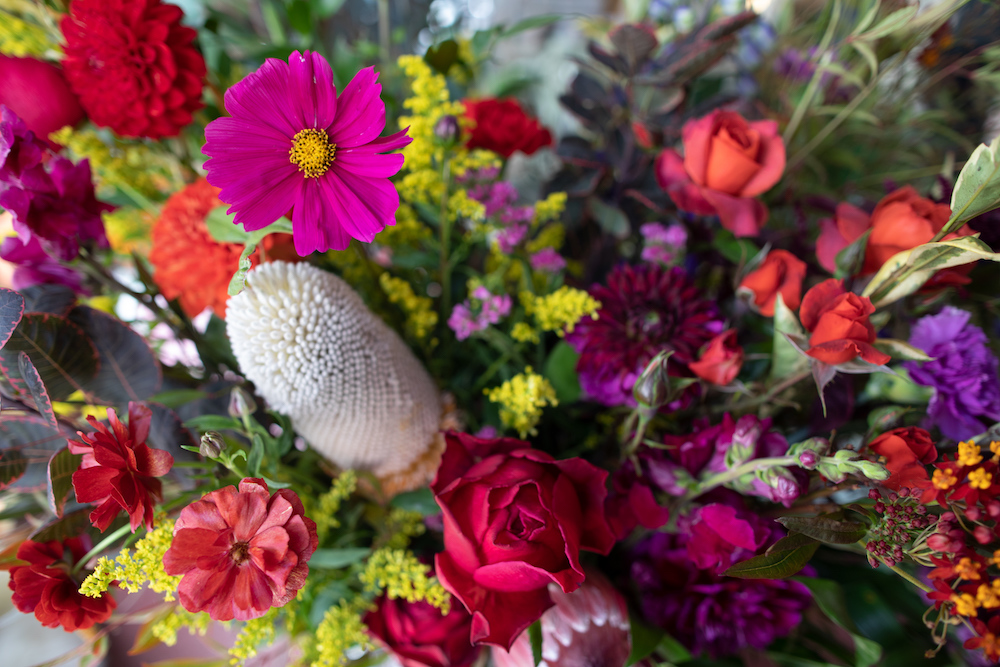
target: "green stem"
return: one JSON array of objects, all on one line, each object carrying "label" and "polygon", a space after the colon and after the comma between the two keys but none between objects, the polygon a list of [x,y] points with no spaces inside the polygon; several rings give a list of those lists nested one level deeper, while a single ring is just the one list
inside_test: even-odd
[{"label": "green stem", "polygon": [[684,495],[683,500],[691,500],[705,493],[710,490],[735,480],[749,473],[772,467],[783,467],[797,464],[797,456],[781,456],[756,459],[747,462],[730,470],[715,475],[699,483],[697,487]]},{"label": "green stem", "polygon": [[913,585],[928,593],[933,592],[933,589],[911,575],[897,565],[887,565],[888,568]]},{"label": "green stem", "polygon": [[95,555],[103,551],[130,531],[130,524],[125,524],[105,538],[79,560],[73,567],[70,575],[74,575],[81,570],[85,563],[89,562]]},{"label": "green stem", "polygon": [[806,114],[826,73],[824,66],[829,63],[832,58],[832,54],[827,52],[830,43],[839,20],[842,0],[835,0],[827,28],[817,52],[821,54],[820,60],[802,98],[797,105],[782,138],[785,145],[789,145],[792,138],[798,129]]},{"label": "green stem", "polygon": [[441,298],[441,313],[442,321],[446,321],[450,315],[450,308],[451,289],[449,255],[450,231],[451,233],[448,211],[450,168],[450,163],[446,156],[442,169],[443,194],[441,199],[439,220],[440,236],[440,275],[442,289]]}]

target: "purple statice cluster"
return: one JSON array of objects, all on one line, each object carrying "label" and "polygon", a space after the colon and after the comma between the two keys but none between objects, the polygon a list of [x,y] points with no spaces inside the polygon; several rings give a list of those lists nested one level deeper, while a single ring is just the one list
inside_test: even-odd
[{"label": "purple statice cluster", "polygon": [[455,306],[448,320],[448,325],[455,333],[458,340],[464,340],[477,331],[481,331],[498,322],[510,313],[512,306],[511,296],[504,294],[494,295],[485,286],[478,286],[472,291],[471,298]]},{"label": "purple statice cluster", "polygon": [[46,143],[35,136],[18,116],[5,106],[0,105],[0,206],[11,213],[17,238],[5,240],[0,249],[0,257],[16,265],[15,284],[21,288],[42,282],[63,284],[76,289],[80,288],[80,275],[59,263],[77,258],[81,245],[108,246],[100,213],[113,208],[96,200],[88,160],[76,164],[64,157],[52,153]]},{"label": "purple statice cluster", "polygon": [[919,491],[913,494],[909,488],[903,487],[896,492],[891,492],[885,497],[876,489],[869,490],[869,498],[875,500],[873,509],[881,518],[869,531],[869,540],[865,547],[870,554],[868,559],[872,567],[879,567],[879,558],[891,567],[903,561],[903,550],[913,538],[913,534],[924,530],[937,519],[936,515],[928,514],[926,506],[921,503]]},{"label": "purple statice cluster", "polygon": [[479,182],[467,188],[469,197],[483,204],[485,208],[485,217],[498,219],[503,225],[496,239],[502,253],[509,253],[527,237],[534,212],[534,206],[515,206],[519,194],[514,185],[506,181],[496,180],[498,171],[494,168],[481,170],[474,176]]},{"label": "purple statice cluster", "polygon": [[986,427],[980,418],[993,422],[1000,421],[1000,377],[997,359],[988,347],[988,340],[983,330],[969,322],[971,316],[969,312],[947,306],[939,314],[922,317],[913,327],[909,342],[934,359],[924,362],[907,362],[905,366],[913,382],[935,389],[928,406],[928,421],[939,428],[944,436],[958,441],[968,439],[984,431]]},{"label": "purple statice cluster", "polygon": [[677,533],[653,532],[637,543],[631,554],[631,575],[643,613],[648,621],[662,628],[696,654],[703,652],[714,658],[732,655],[747,647],[763,649],[776,639],[787,635],[801,622],[803,613],[812,600],[805,585],[795,581],[725,577],[722,573],[732,565],[763,551],[782,536],[779,527],[772,521],[761,518],[738,504],[716,503],[703,506],[677,522]]},{"label": "purple statice cluster", "polygon": [[533,270],[551,273],[556,273],[566,267],[565,259],[553,248],[547,247],[535,253],[530,256],[530,262]]},{"label": "purple statice cluster", "polygon": [[660,263],[668,266],[677,263],[683,256],[685,246],[687,242],[687,231],[683,225],[676,223],[666,226],[656,222],[643,224],[640,228],[640,233],[644,240],[643,249],[641,255],[643,261]]}]

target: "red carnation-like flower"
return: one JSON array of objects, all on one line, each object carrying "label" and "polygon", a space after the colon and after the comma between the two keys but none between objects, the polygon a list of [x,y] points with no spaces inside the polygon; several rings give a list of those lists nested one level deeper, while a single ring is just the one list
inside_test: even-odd
[{"label": "red carnation-like flower", "polygon": [[202,108],[201,95],[206,69],[204,59],[193,45],[197,32],[180,24],[184,12],[179,7],[154,0],[73,0],[68,15],[62,19],[61,29],[66,41],[63,64],[66,77],[94,124],[109,127],[120,136],[158,139],[178,135],[181,129],[192,121],[192,113]]},{"label": "red carnation-like flower", "polygon": [[309,570],[307,562],[318,546],[316,523],[304,516],[304,507],[298,496],[290,489],[280,489],[270,496],[267,486],[262,479],[245,478],[237,488],[229,486],[210,493],[183,509],[175,524],[173,542],[163,558],[164,569],[170,575],[184,575],[177,592],[182,606],[190,612],[207,611],[211,618],[221,621],[258,619],[272,607],[281,607],[294,598],[304,583]]},{"label": "red carnation-like flower", "polygon": [[89,516],[91,523],[102,531],[106,530],[123,509],[128,512],[133,533],[142,523],[151,530],[153,522],[153,500],[162,498],[161,483],[157,478],[167,474],[172,467],[173,457],[167,452],[149,447],[145,442],[149,432],[152,415],[150,408],[130,401],[128,408],[129,422],[127,427],[120,422],[114,410],[109,408],[107,412],[111,430],[91,416],[86,419],[97,431],[89,434],[77,432],[83,442],[68,440],[71,453],[84,455],[81,466],[71,477],[78,502],[100,504]]},{"label": "red carnation-like flower", "polygon": [[69,574],[71,566],[85,556],[90,546],[86,538],[71,538],[64,541],[36,542],[28,540],[21,544],[17,552],[17,558],[29,564],[21,566],[15,566],[10,569],[9,588],[13,591],[12,600],[17,609],[24,613],[33,613],[43,626],[54,628],[61,625],[68,632],[89,628],[95,624],[106,621],[116,607],[116,602],[109,593],[105,592],[98,598],[87,597],[79,593],[80,582],[75,581]]},{"label": "red carnation-like flower", "polygon": [[482,99],[484,100],[464,100],[466,115],[476,123],[467,144],[470,149],[480,148],[492,151],[507,159],[517,150],[529,155],[552,143],[552,137],[549,131],[540,124],[537,119],[527,115],[516,100]]}]

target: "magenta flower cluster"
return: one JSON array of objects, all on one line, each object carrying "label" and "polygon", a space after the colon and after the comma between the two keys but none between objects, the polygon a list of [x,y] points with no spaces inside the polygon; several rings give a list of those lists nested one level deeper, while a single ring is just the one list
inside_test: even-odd
[{"label": "magenta flower cluster", "polygon": [[497,295],[492,294],[487,288],[480,286],[473,290],[471,298],[455,306],[448,320],[448,325],[455,333],[458,340],[464,340],[476,332],[484,330],[491,325],[496,324],[510,313],[512,306],[511,296],[505,294]]}]

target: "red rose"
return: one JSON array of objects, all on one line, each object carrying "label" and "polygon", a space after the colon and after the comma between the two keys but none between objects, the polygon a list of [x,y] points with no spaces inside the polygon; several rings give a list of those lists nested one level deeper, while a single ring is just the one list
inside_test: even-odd
[{"label": "red rose", "polygon": [[552,143],[552,135],[536,119],[527,115],[516,100],[510,99],[499,100],[495,99],[471,100],[463,100],[467,117],[476,122],[466,145],[471,149],[480,148],[492,151],[507,159],[517,150],[529,155]]},{"label": "red rose", "polygon": [[739,286],[740,290],[747,290],[753,293],[753,303],[762,315],[773,318],[776,298],[780,294],[786,306],[793,311],[799,307],[801,299],[802,282],[806,274],[807,265],[790,252],[783,250],[772,250],[759,267],[745,277]]},{"label": "red rose", "polygon": [[786,163],[785,148],[775,121],[748,122],[740,114],[730,111],[716,110],[704,117],[685,123],[682,133],[685,154],[683,158],[674,150],[666,149],[657,158],[655,176],[681,210],[702,215],[717,214],[723,226],[738,236],[755,236],[768,217],[766,208],[754,198],[773,187],[781,177]]},{"label": "red rose", "polygon": [[83,117],[83,109],[64,78],[61,70],[52,64],[32,58],[17,58],[0,55],[0,104],[5,105],[24,121],[28,128],[39,138],[46,141],[53,149],[58,149],[57,145],[48,140],[48,135],[68,125],[75,126]]},{"label": "red rose", "polygon": [[17,609],[24,613],[33,613],[43,626],[54,628],[61,625],[68,632],[89,628],[108,619],[116,606],[115,600],[106,592],[96,599],[79,594],[80,583],[73,579],[69,573],[71,567],[87,554],[90,545],[83,538],[69,538],[63,542],[53,541],[42,543],[27,540],[19,546],[16,557],[29,565],[15,566],[10,569],[9,588],[13,591],[12,600]]},{"label": "red rose", "polygon": [[927,489],[932,486],[925,465],[935,462],[938,454],[930,435],[926,430],[916,427],[894,429],[884,433],[871,442],[868,447],[876,454],[886,458],[885,467],[891,473],[889,478],[881,483],[894,491],[904,487],[914,489]]},{"label": "red rose", "polygon": [[816,250],[817,258],[821,266],[831,273],[836,273],[836,257],[843,249],[856,240],[867,230],[870,224],[870,216],[864,211],[848,203],[839,203],[836,208],[835,217],[823,219],[819,221],[821,232],[816,244]]},{"label": "red rose", "polygon": [[689,369],[698,377],[711,383],[722,386],[727,385],[733,381],[741,369],[744,358],[744,351],[737,343],[736,338],[737,334],[736,329],[731,329],[715,336],[710,340],[705,350],[698,361],[689,364]]},{"label": "red rose", "polygon": [[802,324],[811,334],[808,355],[822,362],[833,365],[847,362],[859,357],[872,364],[883,365],[892,358],[878,350],[872,345],[876,338],[876,333],[868,318],[875,310],[869,298],[844,291],[840,280],[828,279],[808,291],[802,301],[800,315]]},{"label": "red rose", "polygon": [[443,512],[445,551],[436,556],[436,572],[441,582],[473,615],[470,638],[474,643],[488,643],[508,649],[517,636],[554,604],[546,587],[555,582],[565,593],[577,589],[586,577],[578,557],[581,549],[607,554],[616,540],[603,513],[607,472],[577,457],[559,461],[521,441],[509,438],[489,440],[458,433],[448,433],[446,450],[431,488]]},{"label": "red rose", "polygon": [[303,585],[309,570],[307,563],[318,546],[316,523],[304,516],[304,508],[298,496],[289,489],[281,489],[271,495],[262,479],[244,478],[238,487],[228,486],[212,492],[182,510],[175,524],[172,544],[163,557],[164,570],[170,575],[184,575],[178,587],[178,596],[182,606],[190,612],[206,611],[215,621],[246,620],[262,617],[270,608],[285,606]]},{"label": "red rose", "polygon": [[466,667],[474,662],[480,653],[480,647],[472,645],[469,640],[469,635],[472,617],[461,605],[452,605],[448,614],[444,615],[435,607],[424,601],[411,603],[401,599],[391,600],[383,596],[379,599],[377,609],[367,614],[364,619],[370,633],[385,645],[386,649],[405,667]]}]

